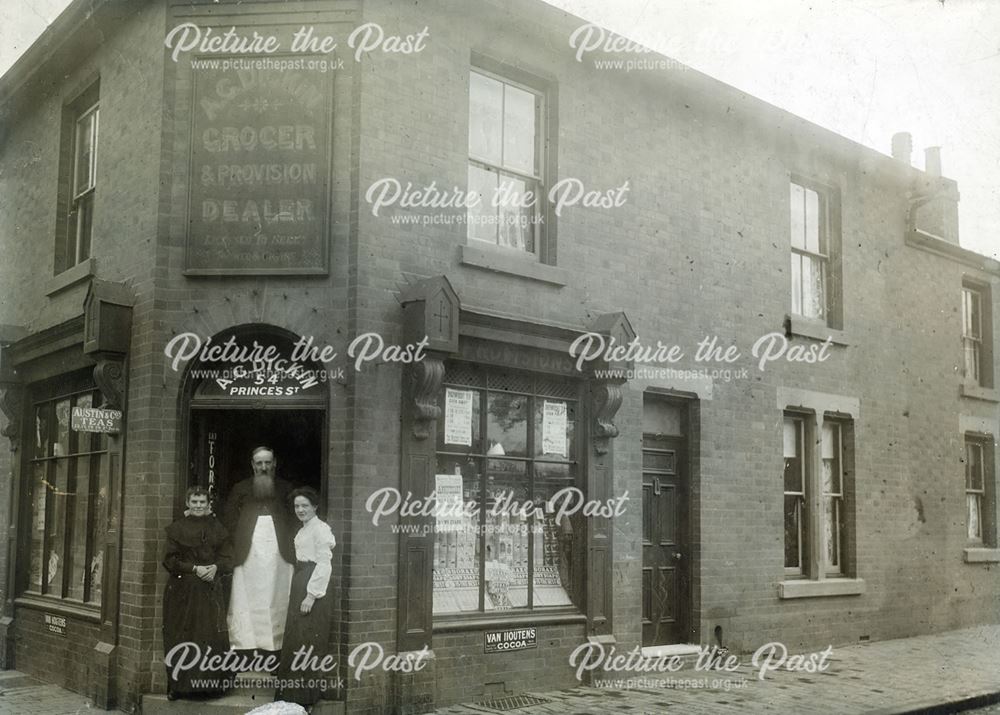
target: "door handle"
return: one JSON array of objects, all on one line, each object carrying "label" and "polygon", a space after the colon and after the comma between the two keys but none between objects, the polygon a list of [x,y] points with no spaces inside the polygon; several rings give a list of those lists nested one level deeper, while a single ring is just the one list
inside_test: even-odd
[{"label": "door handle", "polygon": [[672,555],[675,560],[681,560],[683,556],[681,552],[674,552]]}]

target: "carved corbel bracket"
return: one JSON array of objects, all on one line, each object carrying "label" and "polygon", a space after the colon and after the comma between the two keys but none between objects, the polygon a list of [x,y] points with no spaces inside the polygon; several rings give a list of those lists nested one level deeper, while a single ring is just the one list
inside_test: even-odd
[{"label": "carved corbel bracket", "polygon": [[430,433],[430,424],[440,418],[441,410],[437,403],[445,371],[443,359],[427,356],[421,361],[413,364],[411,370],[411,391],[413,402],[413,435],[416,439],[423,440],[428,438]]},{"label": "carved corbel bracket", "polygon": [[594,412],[594,442],[595,452],[599,455],[607,454],[609,446],[609,440],[618,436],[619,431],[613,420],[623,401],[622,381],[603,381],[593,384],[592,388]]},{"label": "carved corbel bracket", "polygon": [[0,396],[0,408],[9,422],[0,433],[9,439],[11,451],[17,451],[18,442],[21,432],[22,411],[24,395],[24,388],[20,385],[7,385]]},{"label": "carved corbel bracket", "polygon": [[105,357],[98,360],[93,372],[94,380],[103,397],[102,408],[109,408],[123,411],[123,396],[125,392],[125,379],[124,362],[123,358]]}]

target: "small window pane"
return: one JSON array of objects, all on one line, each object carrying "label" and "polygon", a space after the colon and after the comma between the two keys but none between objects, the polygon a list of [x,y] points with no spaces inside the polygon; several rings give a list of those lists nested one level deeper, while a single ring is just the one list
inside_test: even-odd
[{"label": "small window pane", "polygon": [[[433,608],[434,613],[458,613],[479,610],[480,573],[479,564],[480,558],[479,519],[478,513],[462,517],[462,527],[446,530],[436,529],[434,545]],[[480,501],[481,480],[479,462],[473,459],[438,456],[437,474],[462,474],[463,501],[477,508]]]},{"label": "small window pane", "polygon": [[793,252],[791,255],[791,265],[790,270],[791,278],[792,300],[792,312],[796,315],[803,315],[802,296],[802,259],[801,255]]},{"label": "small window pane", "polygon": [[840,443],[839,425],[827,422],[823,424],[821,449],[822,453],[822,486],[825,494],[841,494]]},{"label": "small window pane", "polygon": [[840,563],[840,522],[840,499],[836,497],[826,497],[825,502],[825,516],[824,523],[825,527],[826,559],[828,567],[838,568]]},{"label": "small window pane", "polygon": [[88,567],[87,544],[90,532],[88,520],[90,501],[90,457],[79,457],[74,459],[76,468],[75,485],[71,496],[72,512],[70,539],[72,554],[70,562],[70,579],[67,597],[83,601]]},{"label": "small window pane", "polygon": [[49,446],[50,442],[49,429],[51,403],[36,406],[34,414],[35,435],[34,446],[34,458],[41,458],[49,456]]},{"label": "small window pane", "polygon": [[577,546],[578,534],[582,533],[584,523],[565,516],[559,524],[555,520],[555,513],[547,509],[548,502],[563,489],[575,486],[569,465],[540,463],[536,466],[535,503],[542,505],[544,515],[540,521],[534,524],[533,535],[534,607],[565,606],[574,604],[579,564],[574,557]]},{"label": "small window pane", "polygon": [[507,84],[505,88],[504,111],[504,166],[532,175],[536,174],[536,154],[535,111],[536,95]]},{"label": "small window pane", "polygon": [[70,217],[72,231],[75,238],[75,262],[79,263],[89,257],[93,219],[93,208],[94,194],[89,194],[76,201],[76,209]]},{"label": "small window pane", "polygon": [[791,230],[791,246],[795,248],[805,249],[805,227],[804,188],[792,182],[790,185],[790,208]]},{"label": "small window pane", "polygon": [[803,463],[800,454],[801,447],[802,421],[791,418],[785,418],[783,428],[783,453],[785,458],[784,465],[784,492],[802,494],[804,490],[803,473]]},{"label": "small window pane", "polygon": [[802,275],[803,297],[802,315],[808,318],[823,319],[825,311],[825,304],[823,270],[822,260],[803,255],[802,260]]},{"label": "small window pane", "polygon": [[493,244],[497,244],[497,227],[496,216],[497,210],[493,205],[496,196],[499,183],[499,174],[494,171],[489,171],[475,165],[470,164],[468,178],[469,185],[468,190],[475,198],[470,201],[467,214],[469,223],[468,230],[469,238],[483,241]]},{"label": "small window pane", "polygon": [[784,524],[785,540],[785,550],[784,567],[789,568],[801,568],[801,498],[797,496],[789,496],[784,497],[785,510]]},{"label": "small window pane", "polygon": [[74,196],[79,194],[93,186],[93,174],[95,151],[95,133],[97,117],[96,112],[90,112],[78,120],[76,136],[76,155],[75,166],[76,172],[74,188]]},{"label": "small window pane", "polygon": [[529,519],[525,518],[521,509],[504,507],[504,499],[507,504],[526,505],[530,499],[525,463],[509,460],[491,459],[487,461],[485,552],[486,596],[484,605],[486,611],[528,607],[527,581],[529,544]]},{"label": "small window pane", "polygon": [[55,481],[50,494],[52,501],[50,517],[51,521],[47,530],[48,557],[44,592],[62,598],[62,582],[66,558],[65,545],[66,505],[68,466],[68,460],[61,459],[55,462]]},{"label": "small window pane", "polygon": [[792,418],[785,418],[783,424],[783,456],[788,457],[795,457],[799,456],[799,438],[802,422]]},{"label": "small window pane", "polygon": [[977,338],[981,337],[981,313],[980,296],[977,292],[967,289],[964,291],[966,300],[966,313],[965,317],[966,329],[966,336]]},{"label": "small window pane", "polygon": [[501,149],[501,140],[503,116],[503,83],[474,72],[470,74],[470,108],[469,149],[470,155],[499,166],[502,162]]},{"label": "small window pane", "polygon": [[805,249],[813,253],[821,253],[820,236],[820,218],[819,197],[816,191],[809,189],[805,189]]},{"label": "small window pane", "polygon": [[967,488],[978,491],[983,489],[983,474],[982,449],[980,445],[976,444],[967,444]]},{"label": "small window pane", "polygon": [[91,518],[91,536],[92,552],[89,563],[90,592],[88,603],[100,603],[102,594],[103,568],[104,551],[103,546],[103,540],[106,535],[104,524],[107,511],[107,492],[106,487],[102,485],[98,488],[102,481],[104,459],[103,455],[96,455],[91,458],[92,467],[91,478],[92,490],[96,492],[93,501],[94,508]]},{"label": "small window pane", "polygon": [[45,475],[45,463],[37,463],[32,466],[31,502],[30,545],[28,590],[41,593],[43,557],[47,495],[47,489]]},{"label": "small window pane", "polygon": [[534,182],[530,183],[514,177],[506,176],[500,178],[500,204],[497,208],[499,219],[499,245],[511,248],[533,252],[534,248],[533,238],[535,205],[538,199]]},{"label": "small window pane", "polygon": [[55,403],[56,427],[56,438],[54,446],[54,456],[59,457],[69,455],[70,423],[70,399],[66,398]]},{"label": "small window pane", "polygon": [[491,456],[527,456],[527,433],[528,397],[524,395],[492,392],[488,395],[487,440],[488,444],[486,455]]},{"label": "small window pane", "polygon": [[981,497],[977,494],[971,493],[967,495],[967,509],[968,513],[967,520],[968,529],[967,534],[968,538],[974,540],[979,541],[982,539],[981,520],[980,516],[981,512]]},{"label": "small window pane", "polygon": [[965,371],[966,377],[972,381],[978,383],[980,378],[979,369],[979,344],[970,340],[966,340],[963,347]]}]

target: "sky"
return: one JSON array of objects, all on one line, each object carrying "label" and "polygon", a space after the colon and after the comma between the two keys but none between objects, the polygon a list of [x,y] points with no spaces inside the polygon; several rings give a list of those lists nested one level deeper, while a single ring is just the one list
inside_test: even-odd
[{"label": "sky", "polygon": [[[737,88],[867,146],[889,154],[892,134],[905,130],[913,134],[913,163],[922,169],[925,146],[942,146],[943,173],[959,183],[961,245],[1000,260],[1000,0],[757,0],[547,0],[551,4],[621,34]],[[0,4],[0,74],[5,71],[67,4],[67,0],[20,0]]]}]

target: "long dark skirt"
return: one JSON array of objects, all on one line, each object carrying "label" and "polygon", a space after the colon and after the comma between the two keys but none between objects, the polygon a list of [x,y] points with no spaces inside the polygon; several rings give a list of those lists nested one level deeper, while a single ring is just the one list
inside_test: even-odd
[{"label": "long dark skirt", "polygon": [[[329,651],[329,637],[331,618],[331,599],[326,596],[315,601],[309,614],[300,613],[300,606],[307,593],[306,588],[315,567],[315,562],[297,562],[292,580],[280,664],[276,673],[279,683],[275,698],[304,705],[311,705],[320,700],[324,692],[330,692],[336,681],[336,672],[329,669],[331,663],[336,662],[336,654]],[[326,671],[319,667],[326,656],[329,656]],[[296,668],[291,669],[298,653]]]},{"label": "long dark skirt", "polygon": [[[229,648],[225,591],[222,581],[218,576],[213,582],[204,582],[193,574],[170,575],[165,589],[163,609],[163,636],[165,655],[169,654],[172,648],[181,643],[194,643],[200,648],[202,657],[207,655],[210,647],[212,655],[223,655]],[[221,671],[204,671],[197,667],[178,671],[176,679],[172,667],[167,667],[168,694],[173,697],[199,696],[203,697],[220,696],[226,692],[221,682],[232,675]],[[174,656],[172,663],[183,662],[190,657],[185,655],[188,649],[178,649],[179,654]],[[191,681],[205,679],[209,685],[204,683],[197,687]]]}]

